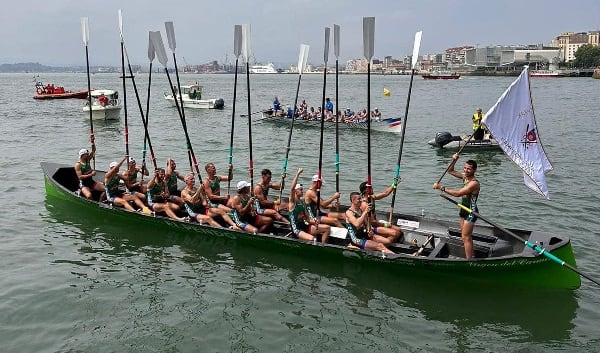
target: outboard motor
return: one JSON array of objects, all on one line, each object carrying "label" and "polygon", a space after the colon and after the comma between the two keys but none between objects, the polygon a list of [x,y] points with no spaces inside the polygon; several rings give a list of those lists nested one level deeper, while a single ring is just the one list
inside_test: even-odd
[{"label": "outboard motor", "polygon": [[435,138],[435,142],[437,146],[442,147],[455,139],[454,138],[449,132],[437,132]]},{"label": "outboard motor", "polygon": [[215,100],[214,110],[215,109],[223,109],[224,107],[224,100],[221,98],[219,98]]}]

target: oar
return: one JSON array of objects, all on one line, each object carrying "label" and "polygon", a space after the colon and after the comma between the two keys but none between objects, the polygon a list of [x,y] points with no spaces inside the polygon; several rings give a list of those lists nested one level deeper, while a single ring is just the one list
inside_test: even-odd
[{"label": "oar", "polygon": [[[306,66],[309,50],[309,45],[301,44],[300,49],[298,61],[298,79],[297,88],[294,101],[294,112],[296,111],[299,92],[302,74]],[[281,200],[284,187],[285,179],[287,175],[287,167],[291,143],[293,129],[294,125],[295,117],[292,115],[288,137],[287,147],[282,169],[279,197],[278,199]]]},{"label": "oar", "polygon": [[414,77],[416,65],[418,58],[422,35],[422,31],[420,31],[415,34],[411,65],[411,76],[407,98],[407,104],[406,102],[404,121],[402,125],[402,131],[399,150],[397,162],[395,170],[393,185],[393,193],[391,202],[389,218],[389,222],[391,223],[393,214],[397,190],[397,186],[399,181],[400,171],[400,167],[402,155],[407,120]]},{"label": "oar", "polygon": [[319,154],[318,169],[318,177],[316,193],[317,195],[317,202],[316,215],[318,218],[320,211],[320,195],[321,191],[322,169],[323,142],[324,136],[325,105],[326,92],[326,88],[327,66],[329,54],[330,28],[325,26],[324,49],[324,60],[323,83],[323,92],[322,96],[320,136]]},{"label": "oar", "polygon": [[[337,112],[339,108],[338,76],[339,66],[340,44],[340,26],[335,24],[334,25],[334,54],[336,58],[336,83],[335,87],[336,101],[334,112],[336,121],[336,134],[335,132],[336,140],[336,154],[335,159],[336,181],[336,192],[340,193],[339,192],[339,187],[340,169],[339,146],[339,121],[338,117]],[[339,212],[339,203],[337,203],[338,207]]]},{"label": "oar", "polygon": [[[163,66],[169,82],[169,84],[172,88],[172,81],[169,74],[167,66],[167,57],[166,53],[160,32],[156,31],[157,32],[150,32],[151,39],[156,52],[157,57],[159,61]],[[202,184],[202,179],[195,155],[192,147],[184,117],[180,115],[180,118],[185,135],[188,152],[188,155],[194,168],[198,177],[200,184]],[[176,104],[178,104],[176,98],[175,100]]]},{"label": "oar", "polygon": [[[85,48],[87,74],[88,92],[89,121],[90,123],[90,139],[92,151],[95,152],[95,141],[92,114],[93,116],[92,106],[91,83],[90,77],[89,60],[89,53],[88,49],[89,37],[89,26],[87,17],[81,18],[82,31],[82,35]],[[93,164],[92,168],[95,170],[95,153],[93,153],[92,158]]]},{"label": "oar", "polygon": [[246,62],[247,103],[248,120],[249,152],[249,170],[251,193],[253,195],[254,186],[253,179],[253,156],[252,135],[251,102],[250,78],[250,74],[249,61],[252,54],[251,51],[251,28],[250,24],[243,24],[242,27],[242,49]]},{"label": "oar", "polygon": [[[367,113],[369,114],[367,118],[367,193],[367,197],[370,203],[372,203],[372,196],[373,194],[371,172],[371,137],[370,130],[371,126],[370,111],[370,75],[371,61],[374,54],[374,35],[375,17],[363,17],[363,44],[364,56],[367,61]],[[370,231],[370,214],[367,228],[368,226],[369,232]],[[372,214],[374,214],[375,209],[372,209]]]},{"label": "oar", "polygon": [[545,256],[549,259],[588,279],[598,285],[600,285],[600,282],[583,273],[577,269],[554,255],[547,251],[543,246],[536,244],[530,242],[519,236],[513,232],[501,226],[496,223],[491,221],[477,212],[463,205],[443,194],[440,194],[440,196],[453,203],[459,207],[467,212],[472,214],[494,227],[507,234],[513,237],[538,253]]},{"label": "oar", "polygon": [[[149,108],[151,88],[151,84],[152,72],[153,61],[155,57],[155,50],[152,41],[150,33],[149,34],[148,53],[149,65],[148,88],[147,92],[146,109],[145,119],[143,119],[145,134],[144,141],[143,154],[142,167],[146,169],[146,164],[145,160],[146,154],[146,148],[147,142],[150,149],[151,158],[155,170],[158,169],[156,159],[153,148],[151,142],[148,130],[149,112]],[[144,175],[142,172],[142,181]],[[144,118],[144,115],[141,116]]]},{"label": "oar", "polygon": [[[463,146],[462,145],[456,153],[456,154],[460,155],[460,154],[464,148],[470,141],[474,135],[475,134],[471,134]],[[439,178],[437,182],[439,184],[445,175],[449,170],[452,164],[456,162],[452,161],[446,168],[445,170]]]},{"label": "oar", "polygon": [[230,144],[228,160],[228,174],[227,195],[230,196],[230,189],[231,181],[233,174],[233,147],[234,137],[235,117],[236,105],[237,89],[238,69],[238,65],[239,57],[241,53],[242,41],[242,25],[234,25],[234,54],[236,58],[235,63],[234,89],[233,94],[232,112],[231,125]]},{"label": "oar", "polygon": [[[121,43],[120,41],[121,47],[122,81],[123,92],[122,101],[123,101],[124,117],[125,121],[124,122],[125,148],[125,156],[128,164],[129,156],[129,141],[128,137],[129,133],[128,128],[128,117],[126,89],[126,82],[125,59],[125,48],[123,34],[123,30],[122,13],[120,8],[118,11],[119,28],[120,34]],[[130,72],[132,80],[134,80],[133,73]]]}]

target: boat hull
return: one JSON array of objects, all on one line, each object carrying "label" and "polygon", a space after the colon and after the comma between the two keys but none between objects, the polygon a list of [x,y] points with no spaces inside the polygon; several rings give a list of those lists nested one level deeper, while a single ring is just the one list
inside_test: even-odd
[{"label": "boat hull", "polygon": [[[184,108],[199,109],[224,109],[224,103],[223,99],[195,99],[183,98],[183,104]],[[174,108],[176,105],[175,101],[172,95],[166,95],[165,98]]]},{"label": "boat hull", "polygon": [[422,75],[423,79],[432,80],[453,80],[461,78],[459,74],[453,75],[440,75],[428,74],[424,74]]},{"label": "boat hull", "polygon": [[[118,120],[120,117],[121,106],[108,106],[92,105],[92,120]],[[89,117],[89,109],[88,105],[83,107],[84,117]]]},{"label": "boat hull", "polygon": [[[251,235],[240,231],[175,220],[159,216],[129,211],[80,197],[77,192],[78,184],[73,167],[43,162],[41,166],[43,171],[46,193],[49,199],[65,202],[55,206],[90,211],[90,218],[83,221],[108,220],[113,224],[119,220],[123,221],[124,227],[134,227],[139,224],[180,234],[230,241],[232,246],[252,246],[267,250],[273,249],[276,255],[283,249],[291,249],[289,256],[300,256],[315,261],[322,257],[337,264],[341,262],[351,262],[376,266],[382,271],[389,271],[399,276],[409,276],[429,277],[432,281],[449,282],[478,286],[484,284],[510,286],[573,289],[580,287],[580,276],[564,268],[515,241],[512,237],[501,234],[492,228],[477,225],[474,235],[476,254],[491,250],[498,256],[469,260],[449,255],[461,252],[460,233],[454,227],[456,223],[400,214],[393,217],[404,229],[404,241],[408,244],[423,243],[425,237],[435,233],[436,238],[431,249],[427,249],[426,256],[411,256],[416,247],[407,244],[392,248],[398,253],[384,256],[382,253],[362,250],[342,244],[325,244],[301,241],[280,233]],[[546,249],[573,266],[576,266],[569,238],[536,231],[523,231],[513,230],[530,241],[543,243]],[[100,177],[104,174],[100,172],[95,176]]]},{"label": "boat hull", "polygon": [[[402,131],[401,118],[386,118],[384,119],[371,121],[371,130],[375,131],[397,133],[401,133]],[[290,119],[285,116],[275,115],[270,110],[262,112],[262,119],[259,121],[265,121],[285,125],[290,125]],[[340,122],[338,125],[339,129],[350,130],[367,130],[367,123],[348,123]],[[321,124],[321,120],[308,120],[296,119],[294,127],[303,126],[320,129]],[[326,121],[324,125],[327,130],[335,129],[336,123],[333,121]]]},{"label": "boat hull", "polygon": [[62,99],[86,99],[89,91],[87,90],[81,90],[79,91],[74,91],[56,94],[44,93],[39,94],[39,93],[34,96],[33,98],[39,100]]},{"label": "boat hull", "polygon": [[487,133],[482,140],[469,139],[470,136],[466,135],[452,135],[448,132],[438,132],[435,137],[427,142],[432,146],[437,147],[447,150],[456,151],[462,148],[466,150],[489,149],[493,150],[496,149],[500,149],[499,143]]}]

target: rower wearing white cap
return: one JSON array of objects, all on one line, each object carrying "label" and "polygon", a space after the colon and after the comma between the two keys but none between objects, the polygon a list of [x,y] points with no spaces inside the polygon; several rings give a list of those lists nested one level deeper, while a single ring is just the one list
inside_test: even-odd
[{"label": "rower wearing white cap", "polygon": [[[320,199],[317,195],[317,189],[320,189],[325,182],[323,179],[319,180],[319,177],[316,173],[312,178],[312,183],[304,195],[304,201],[309,207],[312,217],[317,217],[317,201]],[[320,223],[332,225],[338,227],[343,227],[339,219],[343,219],[343,214],[335,212],[324,212],[320,209],[318,219]],[[336,191],[329,199],[325,200],[321,198],[319,204],[320,208],[327,209],[331,207],[332,203],[340,198],[340,194]],[[318,185],[320,181],[321,186]]]},{"label": "rower wearing white cap", "polygon": [[90,161],[95,156],[95,145],[92,145],[92,149],[91,153],[88,149],[81,149],[78,154],[80,159],[75,163],[74,167],[79,183],[79,188],[80,192],[85,198],[92,199],[92,191],[96,191],[102,193],[101,198],[103,197],[105,189],[103,185],[92,178],[96,175],[96,171],[91,168]]},{"label": "rower wearing white cap", "polygon": [[288,205],[290,225],[291,225],[292,233],[299,239],[310,241],[314,241],[318,235],[321,235],[321,242],[326,243],[331,229],[329,225],[319,223],[317,219],[312,216],[308,210],[309,206],[305,203],[303,195],[303,186],[298,181],[299,177],[303,170],[300,167],[291,183],[291,191]]},{"label": "rower wearing white cap", "polygon": [[134,195],[144,202],[146,199],[146,187],[142,180],[138,178],[138,172],[148,177],[149,173],[147,169],[136,165],[136,161],[134,157],[129,157],[126,170],[121,173],[121,177],[123,178],[125,185],[129,193]]},{"label": "rower wearing white cap", "polygon": [[380,121],[381,119],[381,113],[376,106],[373,111],[371,113],[371,117],[372,121]]},{"label": "rower wearing white cap", "polygon": [[124,179],[119,173],[119,169],[125,161],[127,157],[124,157],[121,161],[110,163],[109,168],[105,175],[104,182],[106,186],[106,192],[107,200],[115,206],[119,206],[131,211],[136,211],[129,203],[129,201],[133,201],[140,210],[147,214],[151,214],[150,208],[149,210],[140,199],[134,195],[119,189],[120,181]]},{"label": "rower wearing white cap", "polygon": [[231,201],[231,205],[234,211],[233,215],[233,219],[237,226],[243,230],[249,232],[256,234],[258,232],[263,232],[272,224],[273,219],[269,217],[257,214],[253,208],[255,198],[250,195],[250,183],[246,181],[241,181],[237,183],[237,195],[234,196]]}]

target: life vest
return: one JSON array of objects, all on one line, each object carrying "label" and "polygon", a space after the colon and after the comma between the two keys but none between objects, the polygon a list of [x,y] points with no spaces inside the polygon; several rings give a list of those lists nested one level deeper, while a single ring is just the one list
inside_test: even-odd
[{"label": "life vest", "polygon": [[481,117],[480,117],[478,113],[474,113],[473,116],[472,121],[473,119],[473,123],[472,127],[473,131],[478,130],[481,124],[482,119],[486,116],[482,112]]}]

